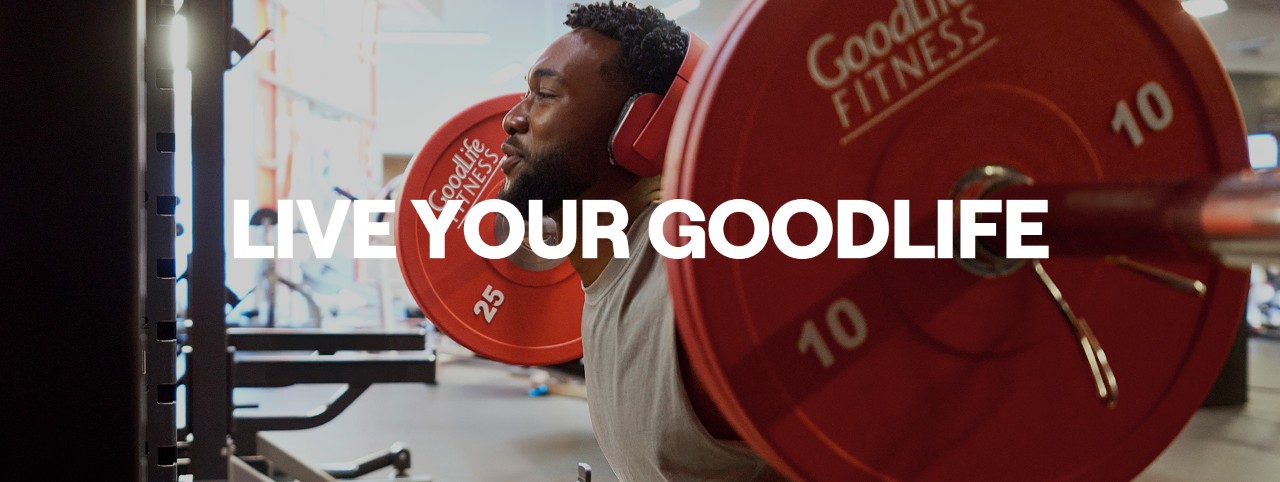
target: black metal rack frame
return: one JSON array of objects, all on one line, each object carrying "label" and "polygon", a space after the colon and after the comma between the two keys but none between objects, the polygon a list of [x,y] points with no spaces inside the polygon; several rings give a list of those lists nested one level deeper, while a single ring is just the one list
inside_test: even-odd
[{"label": "black metal rack frame", "polygon": [[[171,0],[145,0],[145,101],[145,191],[142,216],[146,240],[143,258],[146,272],[142,334],[145,340],[145,426],[146,480],[176,481],[180,472],[190,473],[195,480],[225,480],[236,455],[256,455],[259,430],[294,430],[319,426],[337,416],[375,383],[435,383],[435,354],[426,347],[426,329],[387,333],[337,333],[320,330],[262,330],[228,327],[226,320],[226,247],[224,243],[225,162],[224,153],[224,73],[232,68],[231,52],[244,56],[254,46],[231,26],[231,0],[188,0],[177,13]],[[173,66],[169,57],[169,32],[175,13],[187,18],[190,45],[191,103],[192,221],[186,232],[192,237],[193,247],[187,272],[189,301],[186,320],[176,319],[175,209],[180,201],[174,191],[175,136]],[[234,387],[278,387],[300,383],[344,383],[347,387],[317,413],[296,416],[236,414],[231,400]],[[178,386],[186,386],[187,424],[182,433],[191,437],[190,443],[177,440],[175,409]],[[180,381],[177,377],[177,350],[181,344],[187,367]],[[292,356],[254,353],[263,350],[294,350]],[[407,352],[382,354],[354,353],[362,351]]]},{"label": "black metal rack frame", "polygon": [[175,12],[172,0],[146,0],[146,38],[142,68],[145,81],[145,170],[142,220],[145,227],[145,253],[143,257],[146,271],[142,329],[145,366],[144,398],[146,422],[144,452],[147,458],[147,480],[167,481],[176,479],[177,450],[175,408],[177,393],[176,367],[177,343],[175,292],[175,241],[176,235],[175,212],[178,201],[174,180],[174,155],[176,148],[174,105],[174,70],[170,53],[170,31]]}]

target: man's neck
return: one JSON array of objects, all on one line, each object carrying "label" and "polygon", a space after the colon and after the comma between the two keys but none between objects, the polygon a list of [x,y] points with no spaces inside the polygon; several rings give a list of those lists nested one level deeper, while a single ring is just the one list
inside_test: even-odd
[{"label": "man's neck", "polygon": [[[619,183],[614,186],[603,185],[584,192],[580,199],[612,199],[622,204],[627,215],[627,223],[622,232],[629,233],[635,218],[651,205],[660,200],[660,176],[650,178],[630,179],[631,184]],[[574,221],[577,222],[576,231],[579,235],[579,241],[568,257],[571,264],[579,275],[585,287],[593,284],[614,256],[613,244],[608,242],[597,243],[597,258],[584,258],[581,239],[582,227],[582,219],[581,215]],[[610,219],[600,219],[598,225],[607,225],[613,221]],[[557,219],[557,223],[563,224],[563,219]]]}]

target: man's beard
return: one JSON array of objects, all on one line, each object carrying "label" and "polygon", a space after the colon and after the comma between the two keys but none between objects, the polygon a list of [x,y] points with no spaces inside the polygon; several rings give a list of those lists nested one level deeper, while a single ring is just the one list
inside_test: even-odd
[{"label": "man's beard", "polygon": [[572,167],[568,150],[563,148],[556,148],[541,152],[527,152],[520,167],[523,171],[515,181],[504,187],[497,197],[514,205],[525,219],[529,220],[529,200],[543,200],[543,215],[560,210],[563,201],[575,199],[589,187],[592,181]]}]

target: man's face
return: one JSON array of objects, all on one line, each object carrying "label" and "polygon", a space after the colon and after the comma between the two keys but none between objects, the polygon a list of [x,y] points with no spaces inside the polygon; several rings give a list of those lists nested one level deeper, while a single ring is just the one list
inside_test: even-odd
[{"label": "man's face", "polygon": [[608,165],[607,140],[628,93],[617,83],[601,77],[602,67],[617,52],[618,42],[589,29],[575,29],[550,44],[531,69],[528,78],[529,91],[526,97],[508,112],[503,125],[509,136],[502,146],[507,157],[499,164],[508,178],[498,198],[511,202],[527,216],[528,200],[543,200],[546,212],[558,211],[561,201],[578,198],[596,182],[600,172]]}]

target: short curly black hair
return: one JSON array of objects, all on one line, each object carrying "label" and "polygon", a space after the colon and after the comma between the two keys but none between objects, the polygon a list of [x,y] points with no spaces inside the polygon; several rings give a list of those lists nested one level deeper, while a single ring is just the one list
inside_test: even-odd
[{"label": "short curly black hair", "polygon": [[641,8],[630,2],[615,3],[611,0],[607,3],[576,4],[572,6],[565,22],[571,28],[588,28],[620,42],[619,50],[615,57],[602,68],[602,76],[621,79],[632,92],[665,94],[675,78],[685,55],[689,41],[687,33],[657,9],[651,6]]}]

